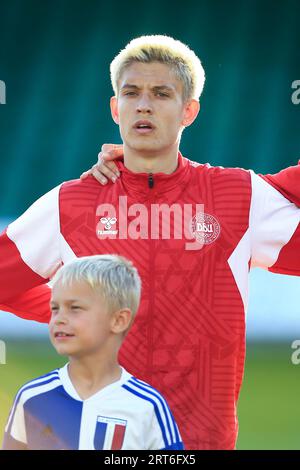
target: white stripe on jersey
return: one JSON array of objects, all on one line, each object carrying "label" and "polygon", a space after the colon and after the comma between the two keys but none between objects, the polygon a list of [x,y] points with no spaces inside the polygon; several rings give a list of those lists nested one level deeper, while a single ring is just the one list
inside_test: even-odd
[{"label": "white stripe on jersey", "polygon": [[[53,380],[59,378],[58,371],[58,369],[57,369],[43,376],[33,380],[23,385],[18,392],[15,398],[13,407],[12,408],[10,412],[7,424],[5,428],[5,433],[9,429],[11,422],[12,419],[14,415],[16,407],[20,401],[21,394],[27,389],[27,388],[32,389],[33,386],[35,391],[39,387],[35,387],[35,385],[41,384],[41,385],[48,381],[52,379]],[[33,395],[31,396],[33,396],[37,393],[33,393]]]},{"label": "white stripe on jersey", "polygon": [[39,394],[41,394],[56,388],[60,385],[59,376],[50,382],[27,390],[23,391],[21,398],[17,404],[14,417],[13,422],[10,433],[13,438],[18,441],[25,443],[27,443],[24,415],[24,404],[31,398]]},{"label": "white stripe on jersey", "polygon": [[166,402],[159,392],[147,384],[134,378],[133,378],[128,381],[126,385],[131,386],[133,390],[137,392],[145,397],[145,399],[150,399],[154,401],[156,405],[166,433],[168,446],[173,444],[171,443],[177,442],[176,435],[176,431],[174,427],[173,420]]},{"label": "white stripe on jersey", "polygon": [[288,242],[292,237],[300,221],[300,210],[292,203],[286,199],[283,195],[264,180],[250,170],[252,183],[252,194],[250,210],[249,226],[250,226],[252,266],[266,269],[274,264],[277,260],[281,250]]},{"label": "white stripe on jersey", "polygon": [[251,255],[250,235],[250,231],[248,228],[247,230],[233,251],[231,255],[228,259],[228,262],[242,299],[244,307],[246,313],[248,305],[249,283],[249,273],[248,268]]},{"label": "white stripe on jersey", "polygon": [[13,420],[13,424],[11,427],[10,431],[10,435],[16,440],[25,444],[27,444],[27,439],[25,425],[25,421],[23,404],[19,401],[15,409],[14,417]]},{"label": "white stripe on jersey", "polygon": [[156,393],[161,398],[163,402],[168,416],[169,416],[170,422],[174,426],[171,426],[171,430],[174,431],[175,434],[174,438],[175,438],[173,442],[178,442],[176,441],[181,440],[181,438],[178,427],[172,414],[167,402],[157,389],[155,389],[150,385],[135,377],[131,378],[136,381],[138,383],[151,390],[151,391]]},{"label": "white stripe on jersey", "polygon": [[[290,202],[268,183],[260,177],[250,170],[252,185],[252,193],[249,220],[249,227],[228,259],[228,263],[230,267],[241,296],[244,306],[245,312],[247,311],[248,303],[249,280],[248,271],[248,263],[251,258],[251,267],[260,267],[266,269],[274,264],[278,258],[281,250],[284,246],[290,240],[298,226],[300,219],[300,211],[294,204]],[[273,240],[272,244],[269,240]]]},{"label": "white stripe on jersey", "polygon": [[15,221],[10,224],[7,229],[7,235],[16,245],[24,262],[37,274],[47,279],[52,276],[61,263],[60,248],[60,231],[59,208],[59,192],[61,184],[41,197],[23,214]]},{"label": "white stripe on jersey", "polygon": [[67,242],[62,234],[60,232],[60,249],[63,263],[65,264],[72,261],[73,260],[77,257],[73,250],[72,250],[70,246]]}]

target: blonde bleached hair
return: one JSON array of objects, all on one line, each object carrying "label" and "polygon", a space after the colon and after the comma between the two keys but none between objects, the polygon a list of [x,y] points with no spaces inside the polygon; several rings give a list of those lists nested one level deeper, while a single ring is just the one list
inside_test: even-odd
[{"label": "blonde bleached hair", "polygon": [[69,286],[76,282],[86,282],[94,291],[99,293],[104,299],[110,311],[113,312],[123,308],[129,308],[134,316],[138,310],[141,292],[141,280],[137,270],[130,261],[121,256],[115,255],[96,255],[78,258],[60,268],[51,281],[52,288],[59,282],[62,286]]},{"label": "blonde bleached hair", "polygon": [[190,99],[199,99],[203,89],[205,80],[205,73],[200,60],[194,52],[186,45],[180,41],[164,35],[150,35],[136,38],[130,41],[127,45],[112,61],[110,67],[111,80],[113,89],[116,96],[118,96],[118,88],[120,80],[125,69],[134,62],[150,63],[155,62],[159,62],[171,67],[175,75],[183,83],[183,98],[184,102]]}]

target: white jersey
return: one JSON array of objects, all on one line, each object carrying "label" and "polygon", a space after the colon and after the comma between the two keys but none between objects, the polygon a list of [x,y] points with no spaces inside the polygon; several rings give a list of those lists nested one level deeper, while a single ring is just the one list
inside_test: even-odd
[{"label": "white jersey", "polygon": [[67,365],[62,368],[29,382],[21,388],[16,397],[7,423],[3,445],[3,449],[14,449],[53,450],[57,449],[112,450],[149,450],[170,449],[179,450],[184,448],[177,426],[166,402],[159,392],[148,384],[137,379],[123,369],[120,380],[109,385],[85,400],[81,400],[70,379]]}]

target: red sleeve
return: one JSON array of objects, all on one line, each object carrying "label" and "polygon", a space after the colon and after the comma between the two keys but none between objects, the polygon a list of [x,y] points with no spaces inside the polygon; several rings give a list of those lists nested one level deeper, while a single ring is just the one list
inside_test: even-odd
[{"label": "red sleeve", "polygon": [[289,275],[300,276],[300,223],[289,241],[281,250],[277,260],[274,265],[267,269],[273,273],[284,274]]},{"label": "red sleeve", "polygon": [[49,323],[51,314],[50,310],[49,305],[51,293],[51,289],[46,285],[42,285],[27,291],[17,297],[7,300],[4,304],[0,304],[0,309],[14,314],[22,318],[30,320],[34,320],[43,323]]},{"label": "red sleeve", "polygon": [[46,323],[49,321],[50,315],[49,303],[51,290],[46,283],[49,279],[45,279],[37,274],[29,268],[22,259],[20,254],[16,246],[9,238],[4,231],[0,237],[0,307],[1,309],[15,314],[20,317]]},{"label": "red sleeve", "polygon": [[300,159],[298,165],[289,167],[280,171],[279,173],[275,174],[260,175],[261,177],[276,189],[291,202],[300,207]]},{"label": "red sleeve", "polygon": [[26,319],[31,319],[42,322],[49,322],[49,311],[50,289],[46,284],[62,263],[60,249],[60,227],[59,204],[59,195],[61,184],[34,202],[18,219],[11,223],[0,236],[0,307],[4,310],[11,312]]}]

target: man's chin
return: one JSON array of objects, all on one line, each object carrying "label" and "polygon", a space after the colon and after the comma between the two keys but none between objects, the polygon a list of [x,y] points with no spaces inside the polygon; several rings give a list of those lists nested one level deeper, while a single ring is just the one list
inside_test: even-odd
[{"label": "man's chin", "polygon": [[142,142],[144,143],[139,142],[135,142],[128,145],[128,149],[131,149],[132,151],[140,153],[141,155],[144,154],[146,156],[152,153],[157,154],[162,152],[163,148],[163,147],[154,142]]}]

